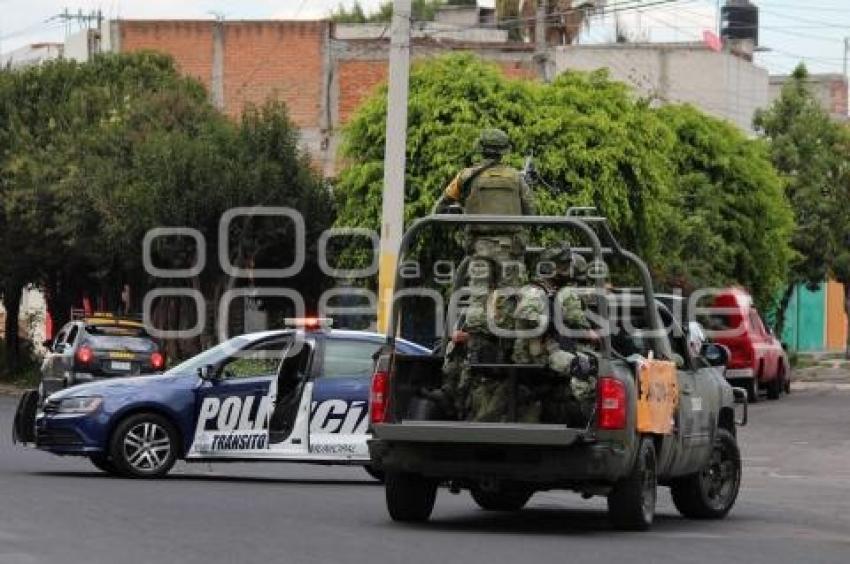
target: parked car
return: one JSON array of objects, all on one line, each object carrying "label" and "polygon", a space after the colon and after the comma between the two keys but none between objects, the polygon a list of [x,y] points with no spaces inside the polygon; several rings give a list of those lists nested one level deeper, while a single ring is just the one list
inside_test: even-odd
[{"label": "parked car", "polygon": [[[129,477],[158,477],[166,475],[176,461],[293,461],[326,464],[368,464],[367,440],[369,393],[375,353],[386,340],[384,335],[362,331],[346,331],[308,324],[302,328],[261,332],[234,337],[176,366],[161,375],[105,380],[85,384],[51,394],[40,413],[26,393],[21,399],[15,421],[14,441],[59,455],[85,456],[102,471]],[[398,346],[409,355],[429,353],[428,349],[401,339]]]},{"label": "parked car", "polygon": [[724,345],[729,349],[730,357],[727,365],[726,378],[734,385],[739,385],[747,390],[749,403],[753,403],[759,400],[759,390],[765,389],[769,399],[778,399],[782,392],[790,393],[792,375],[788,356],[781,343],[765,325],[749,294],[741,288],[731,288],[715,296],[712,306],[715,310],[704,321],[713,342]]},{"label": "parked car", "polygon": [[88,316],[75,314],[73,320],[61,328],[54,340],[44,343],[48,350],[41,367],[41,380],[38,393],[42,400],[54,392],[82,383],[107,378],[131,376],[161,372],[165,366],[165,358],[156,340],[151,337],[140,322],[108,314],[95,314]]}]

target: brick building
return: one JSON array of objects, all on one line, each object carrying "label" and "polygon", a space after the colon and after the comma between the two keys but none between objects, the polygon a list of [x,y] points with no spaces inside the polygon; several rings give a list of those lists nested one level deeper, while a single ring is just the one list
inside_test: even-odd
[{"label": "brick building", "polygon": [[[339,130],[360,104],[386,78],[388,70],[389,33],[388,24],[338,24],[328,21],[236,20],[105,20],[100,30],[85,30],[66,39],[64,57],[85,60],[95,51],[131,52],[150,48],[173,55],[179,69],[201,81],[208,88],[212,102],[235,118],[247,103],[261,104],[270,96],[284,101],[302,134],[302,141],[324,174],[333,177],[339,167]],[[609,69],[613,77],[632,86],[637,92],[663,102],[686,102],[749,131],[754,111],[769,104],[767,71],[754,65],[749,59],[728,52],[716,53],[699,43],[665,44],[570,45],[553,48],[549,71]],[[471,51],[501,66],[508,76],[534,77],[537,73],[533,44],[508,41],[508,31],[494,28],[492,9],[457,7],[439,12],[434,22],[419,22],[414,27],[412,57],[418,59],[458,50]]]},{"label": "brick building", "polygon": [[[284,101],[295,124],[301,129],[303,141],[326,175],[333,176],[337,166],[338,131],[358,106],[387,76],[389,44],[385,26],[337,25],[327,21],[198,21],[176,20],[113,20],[105,23],[99,47],[101,51],[128,52],[150,49],[166,52],[174,57],[179,69],[203,82],[216,105],[235,118],[248,103],[260,104],[271,96]],[[414,58],[433,56],[447,51],[473,49],[485,58],[500,64],[509,76],[534,76],[531,45],[506,42],[505,32],[488,28],[466,30],[462,33],[449,28],[416,30]]]}]

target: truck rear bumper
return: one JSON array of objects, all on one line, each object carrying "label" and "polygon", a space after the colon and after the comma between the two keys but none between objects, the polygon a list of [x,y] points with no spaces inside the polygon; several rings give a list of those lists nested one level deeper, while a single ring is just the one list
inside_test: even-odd
[{"label": "truck rear bumper", "polygon": [[522,444],[457,442],[423,442],[399,440],[375,439],[368,442],[373,467],[386,472],[409,472],[443,480],[469,480],[496,479],[538,484],[544,487],[568,487],[584,484],[612,484],[627,474],[632,462],[627,450],[620,443],[575,441],[567,446]]},{"label": "truck rear bumper", "polygon": [[390,441],[425,442],[429,443],[526,445],[564,447],[571,445],[584,438],[586,430],[569,428],[562,425],[540,424],[473,423],[466,422],[459,426],[457,421],[406,421],[396,424],[377,424],[374,429],[374,437]]}]

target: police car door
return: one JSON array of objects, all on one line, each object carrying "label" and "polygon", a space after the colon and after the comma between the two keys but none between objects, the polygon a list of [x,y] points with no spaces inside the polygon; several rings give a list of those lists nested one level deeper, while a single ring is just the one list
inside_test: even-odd
[{"label": "police car door", "polygon": [[366,443],[368,423],[368,400],[374,361],[373,356],[383,342],[376,339],[329,336],[322,340],[320,371],[314,385],[310,430],[310,452],[313,457],[338,458],[348,460],[368,459],[369,455]]},{"label": "police car door", "polygon": [[291,343],[291,336],[279,336],[250,344],[242,349],[234,352],[222,362],[212,368],[217,372],[213,377],[203,382],[197,392],[197,403],[198,409],[195,436],[188,458],[247,458],[268,452],[269,420],[273,407],[274,381],[285,350]]},{"label": "police car door", "polygon": [[304,458],[308,452],[309,444],[308,436],[309,431],[310,404],[312,396],[313,380],[317,368],[314,360],[315,340],[305,340],[302,333],[296,332],[292,343],[286,349],[276,377],[272,383],[270,394],[273,406],[268,427],[269,431],[269,446],[268,457],[283,460]]}]

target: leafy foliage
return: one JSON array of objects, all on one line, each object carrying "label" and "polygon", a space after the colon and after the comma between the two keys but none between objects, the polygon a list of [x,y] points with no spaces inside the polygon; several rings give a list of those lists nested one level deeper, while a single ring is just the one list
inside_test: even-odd
[{"label": "leafy foliage", "polygon": [[[787,302],[794,284],[801,282],[813,285],[823,282],[828,275],[845,284],[845,309],[850,314],[850,132],[846,125],[833,122],[808,87],[808,73],[804,65],[799,65],[783,88],[780,96],[769,109],[758,114],[755,120],[756,127],[768,140],[772,162],[785,181],[785,191],[793,209],[797,225],[792,238],[792,244],[797,256],[792,264],[788,287],[783,302]],[[783,303],[777,320],[781,330]],[[850,339],[847,350],[850,355]]]},{"label": "leafy foliage", "polygon": [[[411,73],[408,121],[405,221],[428,214],[434,202],[457,169],[475,162],[474,142],[483,127],[500,127],[509,134],[514,144],[507,161],[521,167],[524,155],[534,152],[535,165],[547,184],[534,187],[541,214],[560,215],[570,206],[595,206],[607,216],[620,242],[644,256],[662,287],[738,283],[749,286],[760,301],[773,293],[781,279],[789,257],[787,239],[791,219],[779,184],[761,143],[747,139],[731,126],[686,107],[653,108],[632,96],[625,85],[610,80],[605,72],[566,72],[549,85],[505,78],[500,69],[469,55],[452,55],[417,64]],[[369,98],[345,129],[344,153],[350,164],[340,175],[336,189],[339,225],[377,228],[380,219],[385,137],[386,89]]]},{"label": "leafy foliage", "polygon": [[707,116],[691,106],[664,106],[658,114],[676,133],[677,141],[674,147],[676,209],[680,217],[673,229],[665,230],[663,237],[672,275],[685,288],[716,286],[737,282],[748,286],[759,304],[770,304],[775,290],[785,281],[788,264],[793,254],[788,244],[793,226],[792,214],[783,193],[783,183],[770,163],[763,141],[748,139],[732,124]]},{"label": "leafy foliage", "polygon": [[[350,9],[341,4],[331,13],[330,19],[337,23],[387,23],[391,21],[393,12],[393,4],[391,0],[380,3],[375,13],[366,13],[359,1],[355,3]],[[474,1],[458,0],[446,2],[445,0],[412,0],[411,11],[413,19],[419,21],[433,21],[437,10],[443,4],[474,4]]]},{"label": "leafy foliage", "polygon": [[[0,190],[4,201],[0,216],[0,272],[4,301],[13,301],[25,283],[44,287],[55,323],[60,326],[83,295],[102,300],[110,309],[119,309],[125,284],[131,287],[131,308],[138,311],[145,291],[155,285],[198,288],[214,304],[224,291],[249,282],[232,279],[218,267],[218,225],[223,212],[234,207],[262,205],[294,207],[305,215],[309,242],[334,220],[329,190],[311,168],[309,159],[298,147],[298,132],[281,104],[271,102],[259,108],[248,107],[236,124],[212,108],[201,85],[180,75],[169,57],[151,53],[103,56],[85,64],[59,60],[21,71],[0,73]],[[149,228],[184,225],[199,230],[207,241],[207,268],[195,279],[151,280],[142,267],[142,240]],[[231,264],[247,269],[292,264],[292,224],[276,218],[243,218],[232,223],[229,249]],[[157,238],[153,259],[159,267],[183,268],[196,262],[195,242],[182,238]],[[194,325],[193,308],[186,300],[164,301],[158,305],[159,326],[173,329]],[[322,289],[316,265],[309,262],[304,272],[290,283],[309,297]],[[204,342],[212,339],[218,308],[211,307]],[[194,350],[202,343],[192,342],[170,350],[172,358]]]}]

